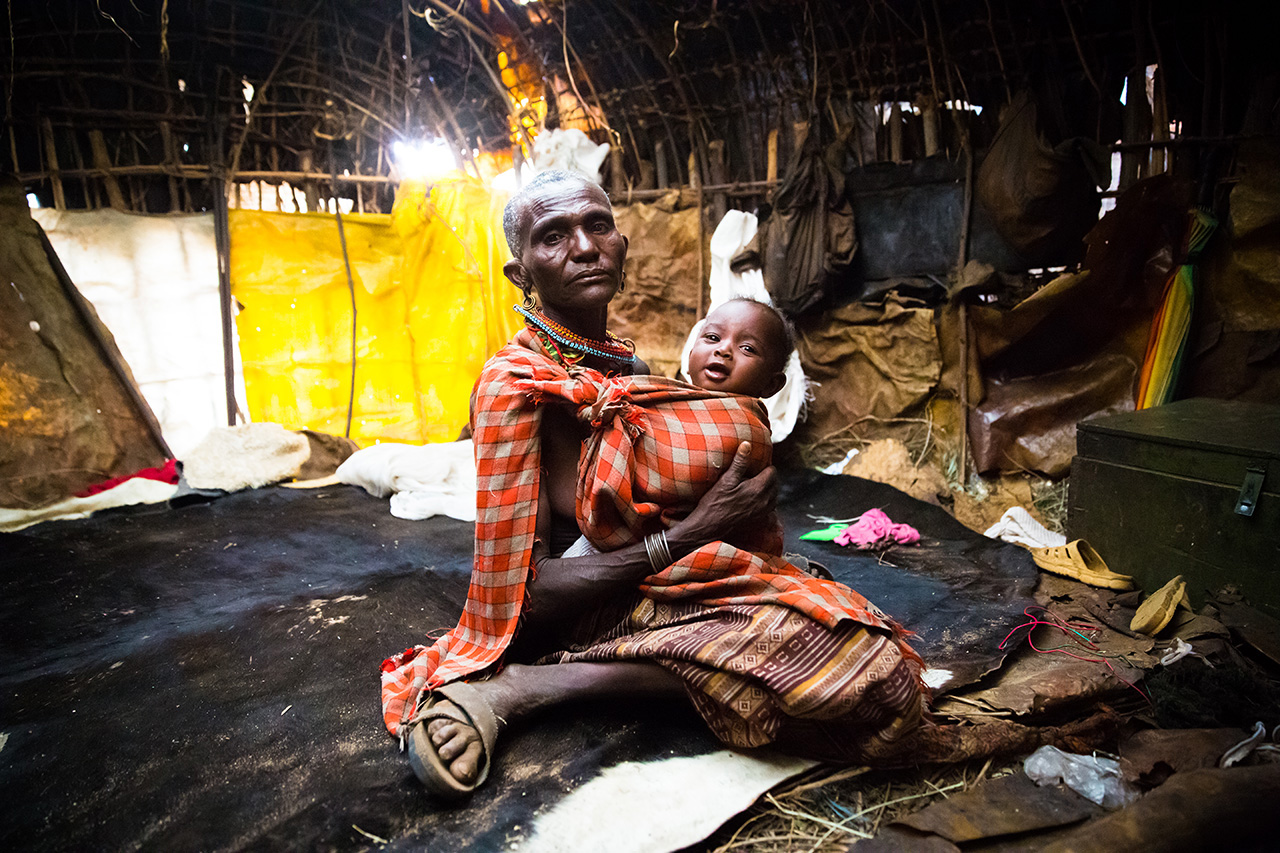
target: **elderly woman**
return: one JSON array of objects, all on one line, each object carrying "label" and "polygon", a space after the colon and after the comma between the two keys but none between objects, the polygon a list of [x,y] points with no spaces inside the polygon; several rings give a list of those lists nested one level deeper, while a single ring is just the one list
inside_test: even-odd
[{"label": "elderly woman", "polygon": [[[513,256],[503,271],[523,293],[527,326],[486,365],[472,395],[472,422],[478,478],[475,562],[468,598],[459,625],[431,646],[408,650],[383,664],[384,719],[390,731],[407,742],[412,766],[430,790],[445,797],[463,797],[485,780],[499,727],[554,705],[581,699],[661,698],[691,703],[721,741],[739,748],[775,743],[787,750],[830,760],[860,761],[891,753],[922,718],[919,661],[885,617],[848,587],[810,577],[781,558],[767,429],[753,399],[706,391],[687,404],[677,383],[652,377],[626,344],[607,333],[608,305],[623,288],[627,238],[617,231],[609,201],[599,186],[569,172],[539,174],[507,207],[504,225]],[[645,481],[667,479],[675,490],[699,481],[682,512],[652,511],[627,526],[606,552],[576,556],[566,550],[583,531],[579,470],[596,470],[601,443],[587,439],[613,401],[648,393],[675,400],[674,429],[646,437],[652,457]],[[621,422],[623,439],[646,428]]]}]

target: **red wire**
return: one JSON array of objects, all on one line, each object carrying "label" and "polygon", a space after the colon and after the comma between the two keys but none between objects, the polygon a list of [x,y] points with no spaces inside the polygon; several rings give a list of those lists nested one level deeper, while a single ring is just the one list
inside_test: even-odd
[{"label": "red wire", "polygon": [[[997,647],[1005,651],[1011,637],[1022,628],[1029,628],[1026,637],[1028,645],[1038,654],[1060,653],[1080,661],[1104,664],[1116,679],[1137,692],[1150,706],[1154,707],[1148,695],[1133,682],[1128,681],[1120,676],[1108,659],[1081,656],[1064,649],[1038,649],[1031,638],[1035,629],[1043,625],[1060,630],[1072,640],[1090,651],[1102,651],[1097,644],[1083,636],[1083,632],[1100,633],[1100,628],[1084,620],[1074,622],[1063,619],[1045,608],[1038,606],[1031,606],[1024,609],[1024,615],[1030,620],[1013,628]],[[1033,614],[1033,610],[1041,611],[1049,617],[1047,620]]]}]

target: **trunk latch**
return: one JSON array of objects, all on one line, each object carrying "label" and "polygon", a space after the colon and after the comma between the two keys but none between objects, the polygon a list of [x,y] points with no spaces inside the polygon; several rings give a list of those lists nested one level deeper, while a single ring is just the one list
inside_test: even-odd
[{"label": "trunk latch", "polygon": [[1263,486],[1266,474],[1266,466],[1260,465],[1251,465],[1246,471],[1243,483],[1236,504],[1235,513],[1244,516],[1252,516],[1256,508]]}]

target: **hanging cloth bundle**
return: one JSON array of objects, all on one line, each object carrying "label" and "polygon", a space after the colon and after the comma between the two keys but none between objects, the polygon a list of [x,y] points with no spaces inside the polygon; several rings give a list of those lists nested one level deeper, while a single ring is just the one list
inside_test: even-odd
[{"label": "hanging cloth bundle", "polygon": [[1022,92],[1002,111],[1000,127],[977,173],[976,197],[988,212],[999,235],[1032,266],[1064,264],[1080,257],[1084,235],[1097,223],[1100,199],[1095,185],[1106,186],[1110,182],[1109,161],[1106,151],[1088,139],[1072,138],[1051,147],[1039,129],[1036,103],[1027,92]]},{"label": "hanging cloth bundle", "polygon": [[743,252],[733,259],[731,266],[735,272],[757,267],[762,268],[764,284],[777,307],[789,316],[799,315],[819,302],[839,277],[849,269],[858,245],[851,202],[847,195],[843,170],[847,137],[845,133],[825,150],[820,141],[821,122],[815,119],[804,142],[792,156],[786,174],[775,195],[772,212],[763,219],[755,236]]}]

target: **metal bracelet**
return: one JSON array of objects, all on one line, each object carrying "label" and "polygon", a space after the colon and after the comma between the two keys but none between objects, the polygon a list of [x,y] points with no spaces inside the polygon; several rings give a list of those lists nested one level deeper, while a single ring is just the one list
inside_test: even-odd
[{"label": "metal bracelet", "polygon": [[647,555],[650,565],[654,572],[663,571],[671,565],[672,561],[669,545],[664,530],[656,533],[647,535],[644,540]]}]

